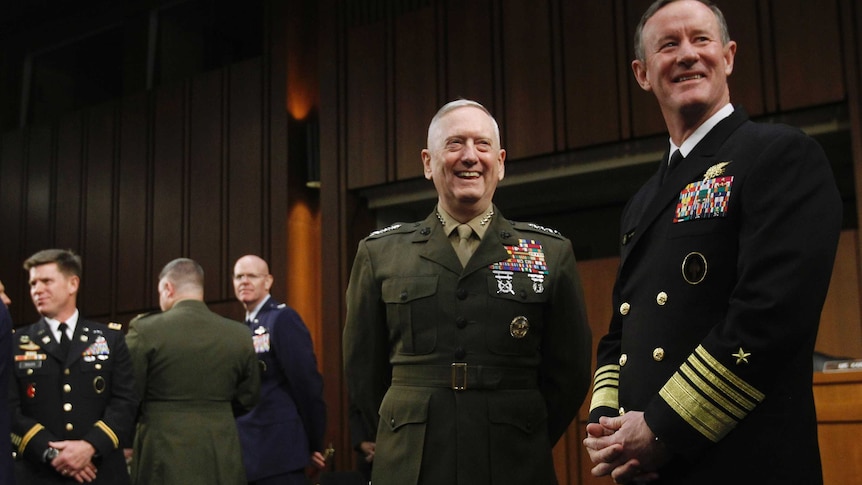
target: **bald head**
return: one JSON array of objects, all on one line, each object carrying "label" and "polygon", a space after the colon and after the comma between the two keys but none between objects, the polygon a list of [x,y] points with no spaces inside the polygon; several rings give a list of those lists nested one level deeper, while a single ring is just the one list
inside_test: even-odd
[{"label": "bald head", "polygon": [[267,262],[258,256],[254,255],[245,255],[238,259],[235,264],[232,278],[236,297],[244,306],[247,311],[251,311],[268,297],[273,281]]}]

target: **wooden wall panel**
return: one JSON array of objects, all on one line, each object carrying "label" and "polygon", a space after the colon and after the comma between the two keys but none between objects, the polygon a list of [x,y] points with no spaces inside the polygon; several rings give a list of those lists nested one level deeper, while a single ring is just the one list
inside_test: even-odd
[{"label": "wooden wall panel", "polygon": [[765,29],[760,22],[764,19],[758,8],[757,0],[738,0],[734,2],[722,2],[720,7],[728,23],[731,39],[737,42],[737,52],[735,58],[733,72],[729,79],[731,102],[735,105],[742,105],[751,117],[763,114],[767,108],[766,102],[770,95],[764,89],[766,70],[771,69],[770,63],[764,61],[768,56],[763,50],[761,34]]},{"label": "wooden wall panel", "polygon": [[396,179],[406,179],[424,176],[420,154],[421,150],[426,147],[427,125],[437,109],[437,60],[436,43],[429,41],[435,37],[435,12],[433,8],[428,7],[397,17],[394,21],[394,94],[395,99],[394,132]]},{"label": "wooden wall panel", "polygon": [[862,358],[862,322],[859,304],[860,287],[859,264],[857,249],[859,244],[857,230],[844,230],[841,235],[829,289],[822,313],[821,322],[816,344],[816,350],[830,355]]},{"label": "wooden wall panel", "polygon": [[[268,168],[263,157],[263,138],[262,125],[263,115],[260,59],[234,65],[230,70],[230,83],[228,98],[230,116],[228,127],[228,198],[227,239],[228,259],[216,262],[209,271],[222,277],[228,275],[233,261],[245,254],[251,253],[260,254],[263,247],[263,233],[269,229],[266,209],[268,205],[263,192],[264,182],[268,180]],[[229,298],[233,294],[221,293],[220,298]]]},{"label": "wooden wall panel", "polygon": [[69,116],[62,118],[57,124],[56,169],[55,240],[53,245],[58,248],[73,248],[76,252],[82,250],[84,233],[82,219],[85,200],[82,184],[83,170],[84,120],[82,112],[77,112]]},{"label": "wooden wall panel", "polygon": [[387,142],[386,131],[387,124],[386,93],[385,28],[382,20],[371,24],[348,27],[346,45],[347,53],[346,68],[347,116],[345,129],[347,133],[347,174],[348,188],[359,188],[383,183],[387,181],[387,163],[390,156],[391,144]]},{"label": "wooden wall panel", "polygon": [[48,124],[31,128],[27,141],[27,190],[26,207],[29,215],[25,220],[25,229],[24,234],[29,244],[37,250],[53,247],[52,174],[52,147],[53,129]]},{"label": "wooden wall panel", "polygon": [[[184,230],[186,219],[184,211],[185,173],[185,153],[184,148],[185,126],[185,84],[177,84],[161,88],[154,96],[155,102],[153,118],[153,163],[152,212],[152,265],[149,270],[157,284],[159,273],[165,264],[176,258],[187,256],[183,242]],[[158,296],[154,290],[150,298],[150,306],[158,308]]]},{"label": "wooden wall panel", "polygon": [[627,86],[620,89],[628,89],[630,93],[630,100],[631,134],[625,134],[624,138],[656,135],[666,133],[667,129],[660,112],[659,106],[653,93],[644,91],[636,82],[630,66],[631,62],[634,58],[633,37],[636,26],[647,7],[651,4],[653,0],[631,0],[623,3],[626,7],[625,16],[627,20],[625,27],[624,37],[620,39],[625,47],[628,61],[626,65],[629,71]]},{"label": "wooden wall panel", "polygon": [[115,256],[114,180],[116,125],[116,106],[112,103],[97,106],[90,110],[87,123],[86,144],[87,148],[84,162],[87,167],[83,185],[85,197],[84,208],[84,247],[79,250],[83,260],[84,272],[82,279],[82,289],[78,299],[79,306],[84,315],[110,315],[116,290],[112,273],[115,267]]},{"label": "wooden wall panel", "polygon": [[[223,126],[223,103],[211,101],[222,98],[223,74],[218,70],[199,77],[193,81],[190,97],[190,119],[189,142],[190,149],[189,206],[189,256],[201,264],[205,272],[205,295],[213,296],[222,295],[226,276],[223,240],[227,233],[224,214],[226,206],[225,201]],[[238,205],[257,202],[260,188],[249,192],[237,200]],[[240,166],[246,166],[246,170],[255,172],[254,167],[258,166],[260,160],[243,160]]]},{"label": "wooden wall panel", "polygon": [[148,238],[150,173],[149,144],[149,98],[145,92],[122,101],[120,113],[119,154],[117,180],[117,239],[116,252],[118,289],[116,306],[117,312],[139,312],[146,309],[156,291],[156,283],[149,269],[152,263],[149,258],[152,245]]},{"label": "wooden wall panel", "polygon": [[[443,61],[446,83],[444,99],[438,100],[440,105],[458,98],[472,99],[482,104],[498,118],[503,114],[497,112],[494,95],[493,34],[494,28],[493,4],[492,0],[445,0],[445,21],[442,27],[446,46]],[[430,120],[430,115],[426,121],[425,131]]]},{"label": "wooden wall panel", "polygon": [[502,0],[502,17],[501,21],[503,66],[502,81],[505,103],[503,115],[497,114],[503,133],[503,145],[507,150],[507,158],[514,159],[554,152],[554,113],[557,108],[553,98],[554,89],[550,29],[550,13],[548,0],[537,0],[533,2],[524,2],[520,0]]},{"label": "wooden wall panel", "polygon": [[16,323],[22,321],[22,308],[29,306],[29,295],[26,282],[30,277],[22,270],[24,237],[22,232],[24,220],[27,214],[23,203],[26,191],[26,165],[24,161],[24,134],[23,130],[3,134],[0,140],[0,209],[0,226],[5,236],[0,238],[0,278],[6,287],[7,293],[14,301],[10,311]]},{"label": "wooden wall panel", "polygon": [[619,93],[615,86],[621,69],[630,74],[629,64],[620,65],[616,42],[614,2],[563,2],[561,6],[562,39],[565,103],[566,145],[569,149],[618,140],[621,136]]},{"label": "wooden wall panel", "polygon": [[812,2],[808,0],[781,0],[772,2],[772,17],[775,33],[775,59],[778,85],[779,109],[786,110],[844,100],[846,89],[842,67],[840,25],[836,1]]}]

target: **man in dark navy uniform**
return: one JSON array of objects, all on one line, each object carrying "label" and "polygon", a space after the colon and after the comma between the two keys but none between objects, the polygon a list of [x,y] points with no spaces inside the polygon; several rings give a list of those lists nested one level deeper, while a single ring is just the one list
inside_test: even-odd
[{"label": "man in dark navy uniform", "polygon": [[17,453],[16,472],[18,484],[65,484],[85,481],[97,484],[125,485],[130,482],[121,444],[129,443],[137,408],[133,385],[133,373],[129,353],[119,324],[106,325],[80,318],[76,303],[82,269],[80,258],[69,250],[48,249],[38,252],[25,261],[24,268],[29,271],[31,296],[36,309],[43,317],[37,322],[19,329],[14,337],[14,383],[9,394],[12,411],[12,442]]},{"label": "man in dark navy uniform", "polygon": [[[13,325],[8,310],[11,300],[5,292],[5,286],[0,282],[0,322],[0,389],[8,389],[12,370],[12,351]],[[0,440],[0,484],[9,485],[15,485],[11,447],[10,441]],[[10,416],[8,404],[8,400],[0,398],[0,436],[5,436],[10,430]]]},{"label": "man in dark navy uniform", "polygon": [[608,332],[599,343],[586,446],[595,465],[594,475],[610,475],[618,484],[654,480],[656,484],[763,483],[813,485],[822,482],[812,384],[812,356],[823,302],[828,288],[841,224],[841,201],[829,163],[817,142],[793,127],[751,122],[742,108],[731,105],[727,80],[733,69],[736,48],[720,10],[708,0],[658,0],[645,12],[635,34],[634,76],[643,89],[655,93],[669,132],[669,148],[657,172],[634,197],[623,212],[621,228],[621,260],[613,295],[614,314]]},{"label": "man in dark navy uniform", "polygon": [[267,263],[257,255],[247,255],[238,259],[234,266],[233,283],[236,296],[246,309],[246,318],[261,367],[261,401],[253,410],[237,419],[244,462],[249,483],[253,485],[306,485],[305,468],[309,465],[321,469],[326,464],[322,453],[326,419],[322,378],[318,370],[310,333],[297,312],[290,307],[273,299],[269,292],[273,282]]}]

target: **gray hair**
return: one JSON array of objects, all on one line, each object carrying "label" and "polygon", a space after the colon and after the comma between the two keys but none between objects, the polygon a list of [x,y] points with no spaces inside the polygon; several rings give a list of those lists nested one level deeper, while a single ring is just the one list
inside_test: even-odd
[{"label": "gray hair", "polygon": [[432,136],[433,129],[443,116],[457,109],[467,107],[471,107],[479,109],[486,113],[491,120],[498,145],[502,146],[499,126],[495,118],[491,115],[490,111],[481,104],[475,101],[461,98],[450,102],[442,106],[433,117],[429,125],[427,141],[427,148],[431,148]]},{"label": "gray hair", "polygon": [[[657,11],[666,6],[680,0],[657,0],[649,6],[642,16],[636,28],[634,36],[634,51],[636,59],[642,61],[646,61],[645,49],[643,43],[643,29],[646,23]],[[725,18],[719,7],[709,0],[695,0],[707,6],[713,13],[718,21],[722,45],[727,45],[730,41],[729,29]]]},{"label": "gray hair", "polygon": [[166,279],[172,283],[178,288],[190,288],[203,289],[204,281],[204,272],[202,268],[196,261],[186,258],[177,258],[168,263],[162,270],[159,276],[159,281]]}]

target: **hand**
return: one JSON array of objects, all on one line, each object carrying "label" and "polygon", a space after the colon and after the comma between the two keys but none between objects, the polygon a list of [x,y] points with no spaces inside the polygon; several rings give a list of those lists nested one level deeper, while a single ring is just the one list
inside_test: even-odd
[{"label": "hand", "polygon": [[[70,440],[66,441],[49,442],[48,445],[60,451],[57,457],[52,460],[51,464],[57,471],[65,476],[73,476],[87,467],[91,467],[95,475],[95,468],[92,464],[92,458],[95,453],[95,449],[89,442],[82,440]],[[90,476],[86,473],[85,476]]]},{"label": "hand", "polygon": [[592,423],[587,426],[588,437],[583,441],[592,462],[597,465],[591,470],[594,476],[610,475],[616,483],[627,483],[634,481],[639,483],[651,481],[659,476],[654,472],[670,459],[670,454],[663,444],[659,442],[644,420],[642,412],[630,411],[622,416],[613,418],[601,417],[599,423]]},{"label": "hand", "polygon": [[316,451],[311,455],[310,464],[317,469],[322,469],[326,466],[326,461],[322,453]]},{"label": "hand", "polygon": [[364,455],[365,461],[369,463],[373,462],[376,449],[376,443],[368,441],[362,441],[359,446],[361,451]]},{"label": "hand", "polygon": [[78,483],[88,483],[93,481],[96,477],[96,468],[91,462],[79,471],[71,475]]}]

